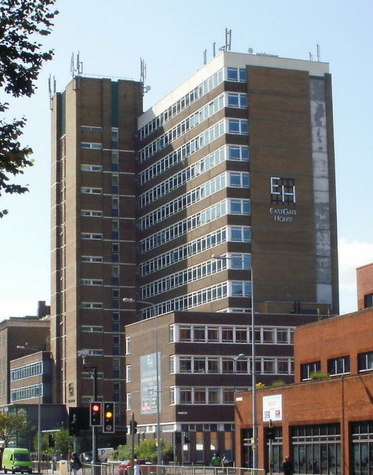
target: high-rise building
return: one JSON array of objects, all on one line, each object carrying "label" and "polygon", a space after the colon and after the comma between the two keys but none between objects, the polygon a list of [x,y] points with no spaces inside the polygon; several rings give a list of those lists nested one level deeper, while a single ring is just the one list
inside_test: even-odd
[{"label": "high-rise building", "polygon": [[[94,390],[91,378],[92,368],[96,368],[99,396],[124,405],[124,326],[139,319],[172,311],[215,312],[250,312],[253,289],[256,312],[295,313],[338,312],[337,250],[331,80],[326,63],[286,59],[272,56],[222,52],[148,111],[142,112],[143,83],[133,81],[75,77],[65,90],[53,97],[52,241],[51,349],[56,360],[56,401],[73,406],[92,400]],[[140,301],[137,315],[133,306],[122,303],[123,297]],[[78,354],[83,349],[88,357],[88,367],[84,368]]]}]

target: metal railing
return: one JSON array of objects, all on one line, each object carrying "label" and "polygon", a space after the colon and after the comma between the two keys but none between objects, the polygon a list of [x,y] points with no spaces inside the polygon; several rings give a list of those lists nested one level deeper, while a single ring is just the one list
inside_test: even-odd
[{"label": "metal railing", "polygon": [[[265,469],[256,469],[244,467],[220,467],[202,466],[194,465],[190,466],[180,465],[141,465],[141,475],[265,475]],[[119,463],[113,463],[109,462],[92,466],[92,464],[83,464],[81,471],[81,475],[119,475],[118,468]]]}]

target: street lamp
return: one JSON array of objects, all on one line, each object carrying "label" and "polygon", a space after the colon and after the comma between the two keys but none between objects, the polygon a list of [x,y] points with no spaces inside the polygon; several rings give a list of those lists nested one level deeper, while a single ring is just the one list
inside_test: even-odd
[{"label": "street lamp", "polygon": [[[253,455],[253,469],[255,470],[257,467],[257,405],[256,379],[255,362],[256,356],[255,333],[255,322],[254,299],[254,280],[253,267],[251,262],[251,323],[250,321],[251,329],[251,374],[252,396],[252,437],[253,445],[252,443]],[[213,254],[211,257],[214,259],[231,260],[232,258],[228,256]]]},{"label": "street lamp", "polygon": [[[38,395],[37,414],[37,426],[38,442],[37,446],[38,466],[38,473],[41,474],[41,402],[43,383],[43,370],[41,374],[42,379],[41,383],[39,387]],[[38,352],[43,352],[44,350],[37,348],[30,347],[27,342],[23,345],[17,345],[17,349],[31,350]]]},{"label": "street lamp", "polygon": [[161,437],[160,414],[160,397],[159,364],[159,353],[158,330],[158,318],[155,314],[155,305],[148,301],[141,300],[130,298],[123,298],[122,301],[126,303],[138,303],[150,306],[152,309],[152,313],[155,320],[155,335],[156,357],[156,411],[157,419],[156,423],[157,433],[157,464],[158,466],[162,464],[162,456]]}]

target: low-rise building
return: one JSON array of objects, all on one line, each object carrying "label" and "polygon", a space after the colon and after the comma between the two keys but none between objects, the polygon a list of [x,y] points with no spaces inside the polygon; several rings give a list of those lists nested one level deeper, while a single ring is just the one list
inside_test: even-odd
[{"label": "low-rise building", "polygon": [[[176,459],[180,462],[204,464],[208,465],[214,452],[224,453],[232,462],[234,457],[235,430],[234,417],[234,392],[251,389],[251,337],[250,314],[233,313],[172,312],[161,316],[142,320],[126,326],[126,372],[127,420],[130,421],[133,413],[137,424],[137,436],[139,440],[156,436],[159,429],[162,441],[174,443]],[[255,335],[257,349],[255,361],[256,370],[262,384],[270,384],[275,381],[285,383],[293,382],[293,334],[296,326],[315,320],[316,315],[280,314],[258,314]]]},{"label": "low-rise building", "polygon": [[[252,441],[253,404],[251,391],[236,396],[236,431],[237,465],[252,466],[253,450],[257,450],[259,467],[269,470],[271,461],[273,472],[281,472],[281,460],[289,455],[293,461],[295,473],[337,474],[341,473],[362,474],[371,474],[373,443],[373,309],[369,308],[354,313],[319,321],[297,328],[295,332],[295,384],[277,388],[256,389],[256,419],[258,431],[257,441]],[[267,436],[273,432],[274,440]],[[267,431],[271,425],[273,430]]]}]

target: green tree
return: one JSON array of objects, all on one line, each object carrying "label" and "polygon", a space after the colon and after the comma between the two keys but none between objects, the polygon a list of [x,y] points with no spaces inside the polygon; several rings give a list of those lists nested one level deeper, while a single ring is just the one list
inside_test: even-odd
[{"label": "green tree", "polygon": [[60,454],[63,458],[67,459],[68,455],[72,451],[73,447],[73,437],[69,435],[69,433],[68,429],[63,429],[54,433],[54,442],[55,440],[54,454]]},{"label": "green tree", "polygon": [[[42,51],[42,44],[37,41],[38,37],[51,34],[52,20],[59,12],[50,10],[56,0],[0,0],[0,88],[6,93],[15,97],[26,96],[30,97],[35,91],[35,84],[44,61],[52,59],[53,50]],[[15,176],[23,173],[24,168],[33,164],[30,156],[33,150],[29,147],[23,147],[19,140],[26,122],[25,117],[7,122],[4,118],[0,118],[0,197],[2,192],[19,194],[29,191],[27,187],[9,182],[11,175]],[[4,113],[9,107],[9,103],[0,101],[0,113]],[[0,217],[7,213],[6,209],[0,212]]]},{"label": "green tree", "polygon": [[[51,459],[55,455],[60,455],[66,459],[73,449],[73,437],[69,435],[69,431],[66,429],[60,429],[62,430],[57,430],[52,433],[41,433],[40,445],[41,453],[47,457],[45,458]],[[38,449],[38,434],[36,434],[33,442],[34,450],[37,451]],[[54,442],[54,446],[52,447],[49,446],[50,436],[52,437]]]},{"label": "green tree", "polygon": [[[157,461],[157,445],[156,440],[152,439],[145,439],[135,446],[135,450],[136,458],[140,459],[144,459],[156,463]],[[129,460],[131,457],[131,445],[119,445],[114,456],[117,460]],[[162,452],[164,460],[173,460],[173,448],[172,444],[162,442]]]},{"label": "green tree", "polygon": [[17,414],[4,412],[0,412],[0,440],[4,440],[4,445],[6,448],[9,444],[10,440],[14,438],[18,435],[24,434],[30,427],[26,414]]}]

